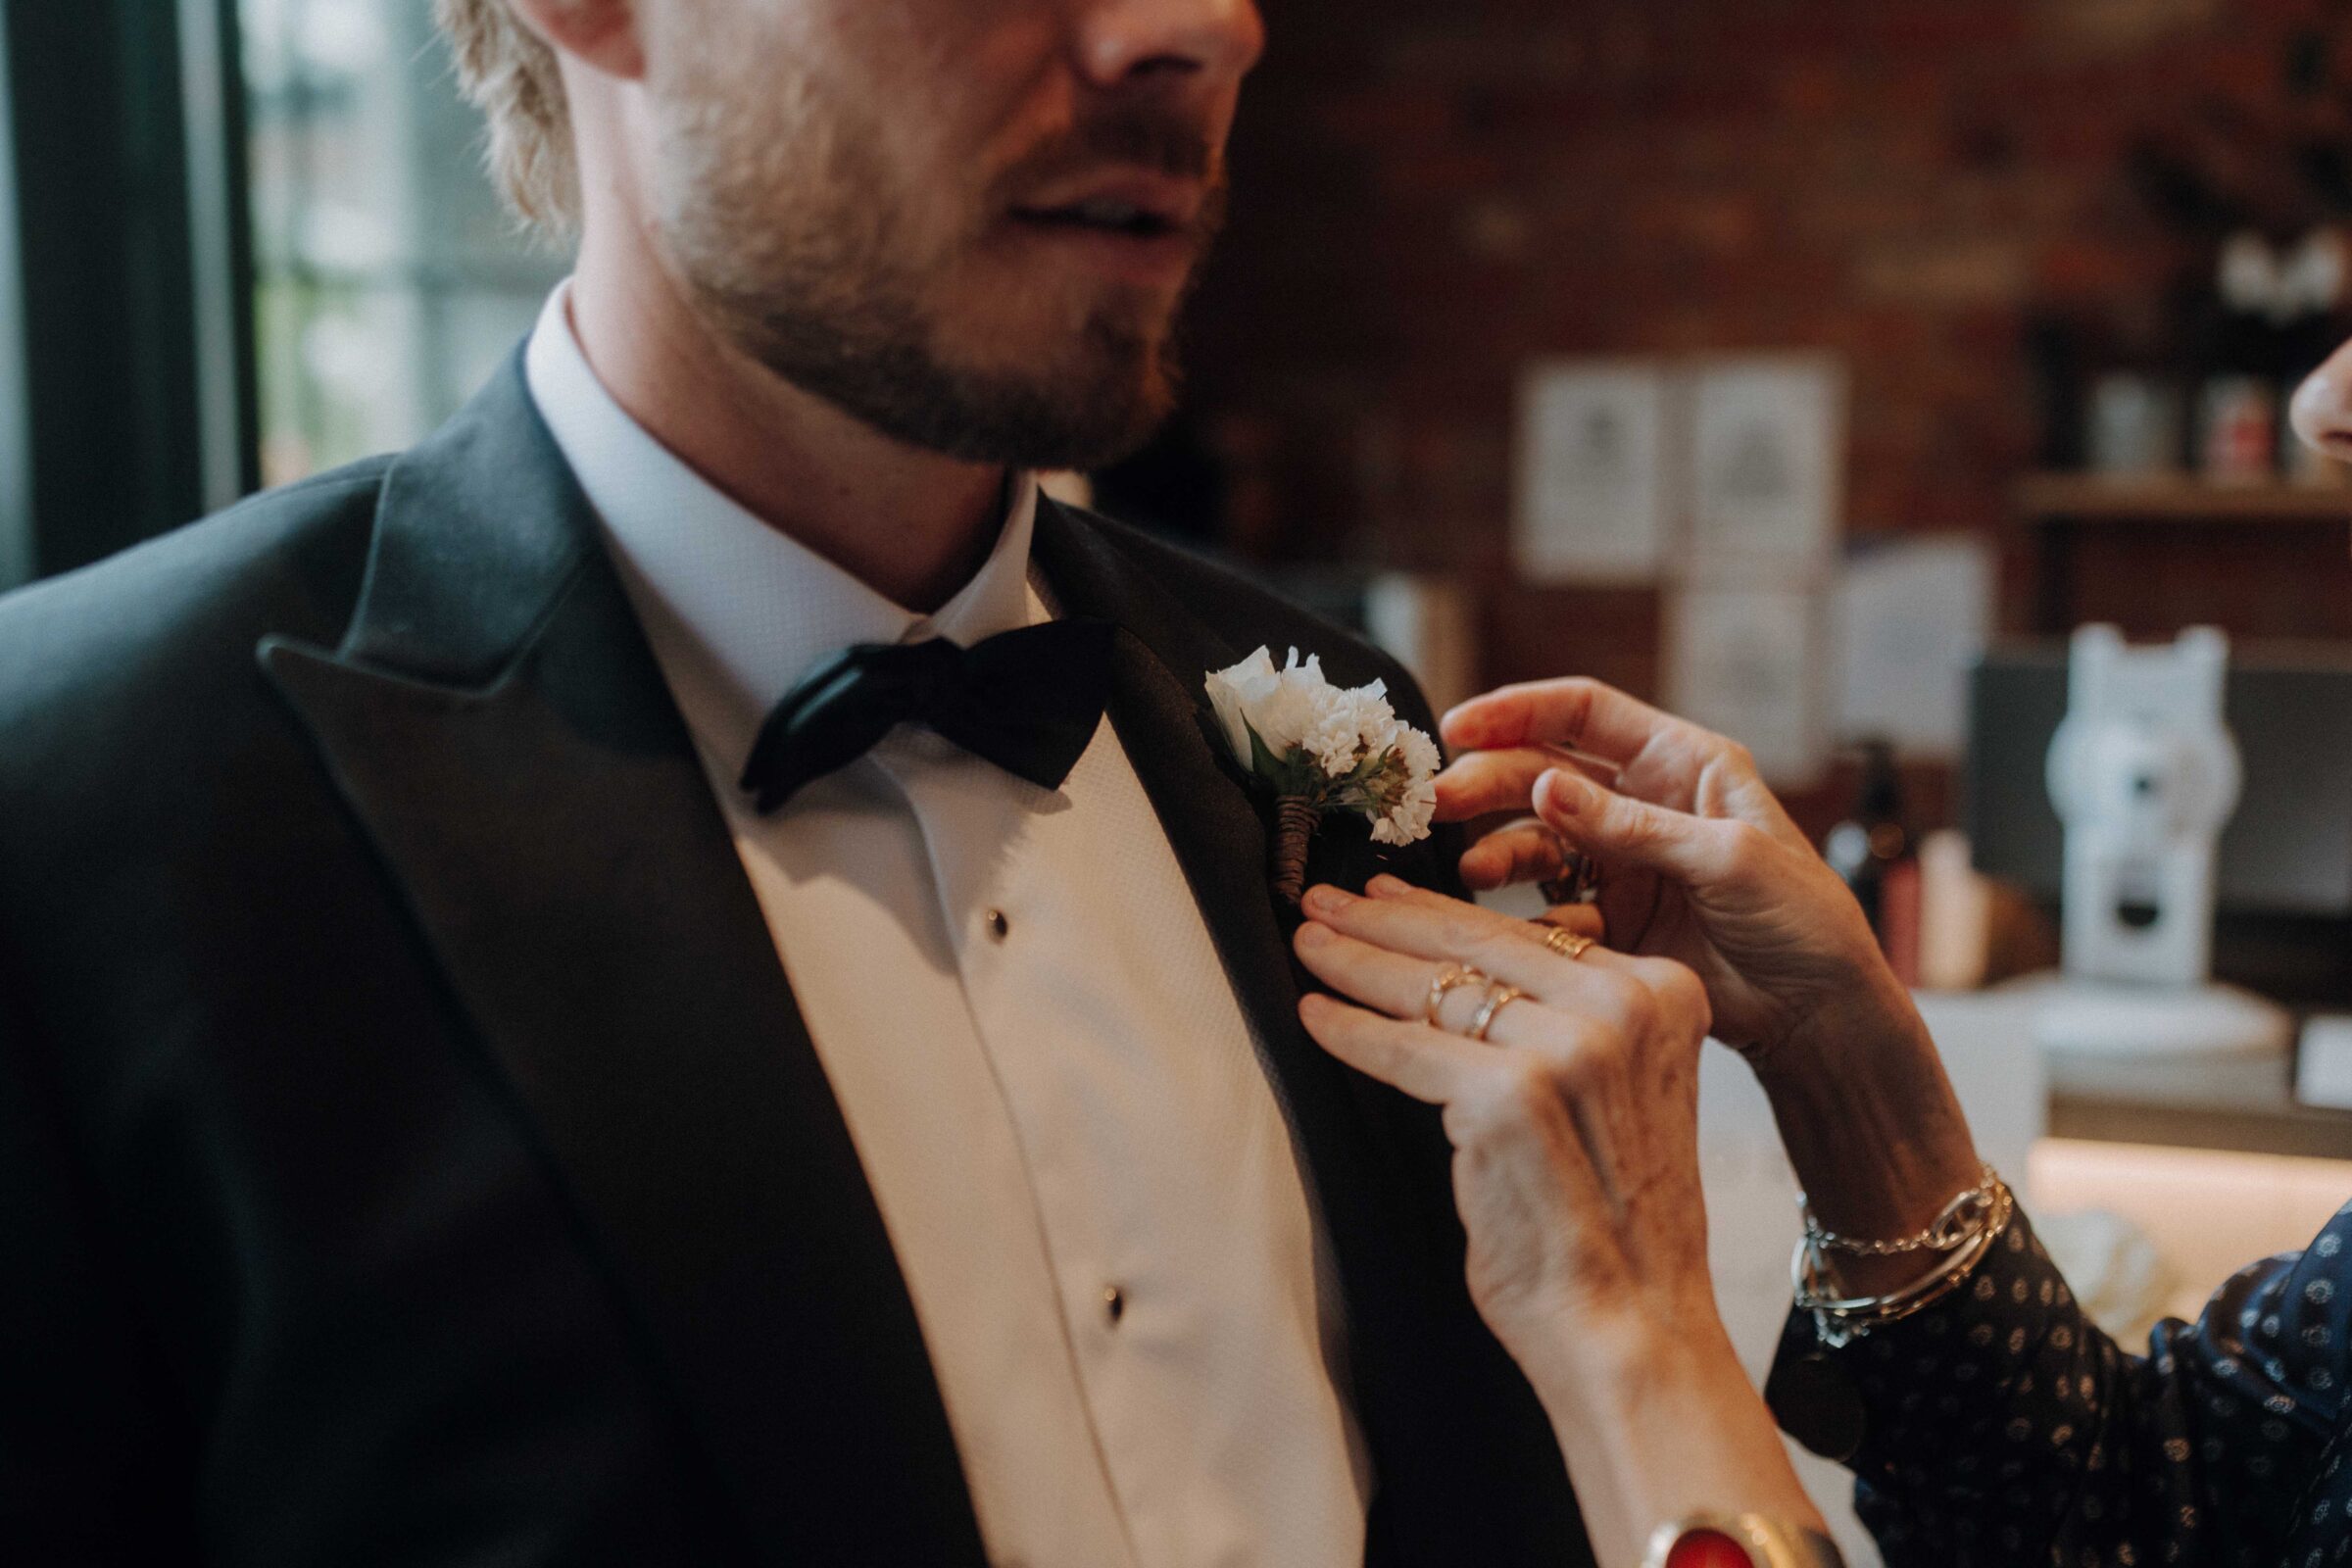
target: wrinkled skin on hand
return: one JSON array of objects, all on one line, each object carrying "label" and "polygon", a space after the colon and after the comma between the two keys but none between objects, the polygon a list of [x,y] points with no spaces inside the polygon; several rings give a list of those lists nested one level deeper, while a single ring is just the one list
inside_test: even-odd
[{"label": "wrinkled skin on hand", "polygon": [[[1598,949],[1573,959],[1544,947],[1542,928],[1383,877],[1363,899],[1321,888],[1309,901],[1297,951],[1309,971],[1355,1004],[1310,997],[1301,1013],[1315,1039],[1347,1062],[1445,1110],[1457,1203],[1469,1235],[1468,1277],[1473,1298],[1492,1328],[1521,1361],[1554,1356],[1558,1324],[1575,1322],[1595,1348],[1712,1306],[1695,1139],[1698,1054],[1711,1020],[1703,987],[1687,967],[1668,959],[1628,957]],[[1484,984],[1459,985],[1444,995],[1434,1026],[1425,1014],[1433,979],[1456,962],[1526,993],[1494,1010],[1485,1041],[1464,1035],[1491,995]]]},{"label": "wrinkled skin on hand", "polygon": [[1446,715],[1444,737],[1461,756],[1440,778],[1440,819],[1459,821],[1514,810],[1537,813],[1487,836],[1464,855],[1460,869],[1471,887],[1483,890],[1552,874],[1562,842],[1596,858],[1603,872],[1599,907],[1611,946],[1632,955],[1669,958],[1690,968],[1706,986],[1718,1038],[1760,1060],[1809,1033],[1822,1017],[1897,988],[1858,905],[1768,790],[1745,748],[1593,681],[1574,678],[1505,688],[1473,700]]}]

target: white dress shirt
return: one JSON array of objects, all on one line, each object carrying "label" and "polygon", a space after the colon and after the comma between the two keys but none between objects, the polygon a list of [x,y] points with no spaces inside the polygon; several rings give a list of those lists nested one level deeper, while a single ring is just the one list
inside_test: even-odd
[{"label": "white dress shirt", "polygon": [[996,549],[971,582],[930,617],[910,613],[737,506],[634,423],[598,381],[569,325],[566,287],[557,288],[526,350],[529,389],[604,525],[606,541],[698,748],[880,1207],[919,1320],[991,1560],[1003,1568],[1351,1567],[1361,1563],[1368,1480],[1361,1442],[1339,1383],[1338,1316],[1302,1169],[1249,1028],[1155,812],[1106,718],[1060,792],[1042,790],[909,725],[763,819],[734,785],[765,712],[816,660],[851,643],[978,638],[1051,618],[1028,568],[1037,487],[1018,477]]}]

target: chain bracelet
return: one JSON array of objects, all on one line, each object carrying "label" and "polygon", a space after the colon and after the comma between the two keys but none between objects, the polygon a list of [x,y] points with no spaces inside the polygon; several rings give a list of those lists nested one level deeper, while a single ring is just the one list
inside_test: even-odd
[{"label": "chain bracelet", "polygon": [[1797,1195],[1807,1242],[1817,1250],[1870,1257],[1892,1256],[1921,1251],[1947,1252],[1965,1244],[1984,1227],[1994,1207],[1999,1179],[1989,1163],[1981,1165],[1980,1184],[1957,1195],[1927,1228],[1910,1236],[1892,1240],[1854,1239],[1832,1232],[1821,1225],[1804,1194]]},{"label": "chain bracelet", "polygon": [[1791,1265],[1796,1307],[1811,1314],[1818,1340],[1832,1348],[1840,1348],[1880,1328],[1917,1314],[1944,1300],[1964,1285],[2008,1230],[2015,1214],[2014,1196],[1995,1175],[1982,1223],[1921,1277],[1893,1292],[1872,1297],[1845,1297],[1826,1254],[1804,1238],[1797,1243]]}]

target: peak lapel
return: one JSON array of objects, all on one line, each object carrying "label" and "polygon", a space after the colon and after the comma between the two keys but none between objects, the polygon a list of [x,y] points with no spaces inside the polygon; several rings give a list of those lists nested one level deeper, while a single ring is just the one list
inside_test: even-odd
[{"label": "peak lapel", "polygon": [[737,1499],[760,1560],[800,1565],[916,1561],[977,1567],[984,1557],[943,1407],[880,1216],[708,783],[571,478],[512,364],[470,409],[392,472],[359,615],[340,653],[267,642],[263,665],[314,737],[330,776],[378,853],[521,1116],[578,1209],[651,1357]]}]

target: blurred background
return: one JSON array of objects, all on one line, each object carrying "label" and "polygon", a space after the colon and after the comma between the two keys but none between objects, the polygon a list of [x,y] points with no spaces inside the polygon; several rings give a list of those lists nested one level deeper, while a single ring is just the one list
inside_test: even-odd
[{"label": "blurred background", "polygon": [[[2282,437],[2285,394],[2352,328],[2352,4],[2334,0],[1282,0],[1236,136],[1232,225],[1191,316],[1187,411],[1146,453],[1082,484],[1103,510],[1223,555],[1393,644],[1444,703],[1501,680],[1592,673],[1741,738],[1877,914],[1890,955],[1918,982],[1990,1148],[2046,1211],[2082,1210],[2069,1262],[2120,1329],[2195,1299],[2245,1254],[2297,1244],[2352,1187],[2352,488]],[[76,566],[269,485],[414,441],[460,404],[523,334],[564,261],[520,239],[479,172],[479,130],[416,0],[4,0],[0,51],[0,587]],[[1767,1206],[1717,1228],[1727,1304],[1759,1356],[1785,1299],[1782,1238],[1794,1236],[1760,1107],[1719,1072],[1708,1089],[1722,1204]],[[2227,636],[2226,671],[2186,654],[2109,680],[2066,639],[2092,622],[2155,644],[2201,625]],[[2069,711],[2122,739],[2050,761]],[[2200,811],[2219,735],[2242,786]],[[2150,1045],[2148,1006],[2199,1024]],[[2151,932],[2182,936],[2170,957],[2132,954]],[[2076,809],[2062,813],[2050,783],[2073,767]]]}]

